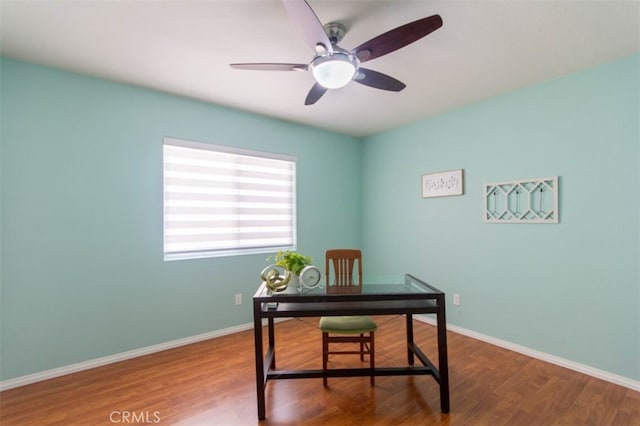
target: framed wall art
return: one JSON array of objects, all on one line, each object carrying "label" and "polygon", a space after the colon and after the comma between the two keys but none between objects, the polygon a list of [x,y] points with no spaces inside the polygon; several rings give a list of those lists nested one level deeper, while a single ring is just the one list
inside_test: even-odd
[{"label": "framed wall art", "polygon": [[463,195],[463,169],[454,170],[427,174],[422,175],[422,197],[424,198],[448,196],[459,195]]}]

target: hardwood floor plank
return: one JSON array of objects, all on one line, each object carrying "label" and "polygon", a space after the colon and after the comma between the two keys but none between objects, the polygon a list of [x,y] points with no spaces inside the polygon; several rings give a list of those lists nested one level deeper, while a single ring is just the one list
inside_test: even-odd
[{"label": "hardwood floor plank", "polygon": [[[438,387],[431,377],[377,377],[375,387],[370,387],[368,377],[330,379],[328,389],[317,379],[270,381],[267,387],[267,421],[257,422],[252,330],[238,333],[17,388],[0,393],[0,422],[3,426],[18,425],[100,425],[153,423],[156,419],[163,425],[392,425],[574,425],[640,425],[640,393],[454,333],[448,333],[451,390],[451,414],[441,414]],[[321,368],[321,337],[315,318],[282,322],[276,325],[277,368]],[[375,318],[380,326],[376,334],[376,359],[378,367],[406,363],[404,317],[391,316]],[[437,349],[435,327],[415,321],[415,340],[435,362]],[[330,359],[331,367],[362,366],[358,357],[341,356]],[[124,422],[123,415],[135,416],[136,422]]]}]

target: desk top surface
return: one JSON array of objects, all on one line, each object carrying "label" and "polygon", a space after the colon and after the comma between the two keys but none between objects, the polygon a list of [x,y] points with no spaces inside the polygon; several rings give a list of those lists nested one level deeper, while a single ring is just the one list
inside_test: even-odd
[{"label": "desk top surface", "polygon": [[323,296],[327,298],[350,295],[432,295],[443,294],[440,290],[409,274],[402,277],[369,277],[365,276],[362,285],[352,286],[346,286],[320,285],[314,288],[296,287],[287,287],[284,291],[278,292],[271,292],[266,288],[264,282],[259,288],[254,297],[272,297],[277,298],[278,296],[291,297],[301,297],[299,298]]}]

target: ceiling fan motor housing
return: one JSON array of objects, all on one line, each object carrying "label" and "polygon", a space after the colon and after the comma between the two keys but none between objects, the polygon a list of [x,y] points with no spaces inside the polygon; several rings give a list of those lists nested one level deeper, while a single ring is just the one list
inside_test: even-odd
[{"label": "ceiling fan motor housing", "polygon": [[341,41],[344,37],[346,33],[346,27],[344,24],[337,22],[332,22],[324,25],[323,27],[332,45],[335,45]]}]

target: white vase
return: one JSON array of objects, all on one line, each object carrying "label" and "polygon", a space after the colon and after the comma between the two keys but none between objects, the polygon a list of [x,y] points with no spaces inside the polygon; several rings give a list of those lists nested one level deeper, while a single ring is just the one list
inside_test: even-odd
[{"label": "white vase", "polygon": [[290,274],[290,280],[288,286],[288,287],[293,288],[299,289],[300,287],[300,283],[299,276],[296,274],[292,272]]}]

